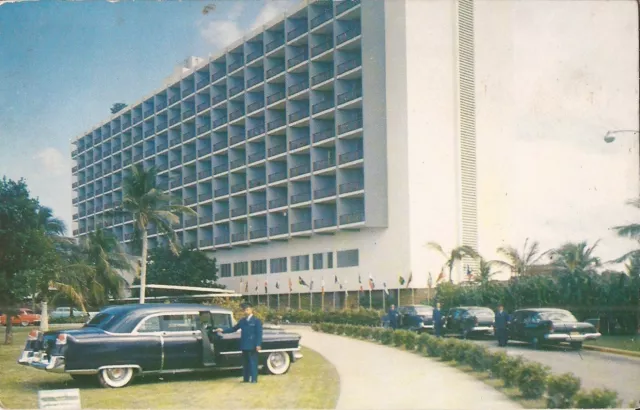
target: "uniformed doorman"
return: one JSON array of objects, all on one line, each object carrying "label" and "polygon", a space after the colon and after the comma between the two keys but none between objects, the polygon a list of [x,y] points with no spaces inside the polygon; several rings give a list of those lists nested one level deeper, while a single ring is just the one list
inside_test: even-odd
[{"label": "uniformed doorman", "polygon": [[495,332],[499,347],[503,347],[507,346],[508,338],[507,330],[507,326],[509,322],[509,318],[508,314],[504,310],[503,305],[499,305],[498,310],[495,314]]},{"label": "uniformed doorman", "polygon": [[246,302],[242,307],[246,316],[238,321],[236,325],[230,328],[224,329],[220,328],[216,329],[217,332],[228,333],[232,333],[241,330],[240,348],[242,352],[243,364],[243,382],[248,382],[257,383],[258,377],[258,355],[261,349],[263,330],[261,321],[253,315],[252,305]]},{"label": "uniformed doorman", "polygon": [[394,329],[394,330],[398,328],[399,320],[399,313],[396,309],[394,304],[392,304],[388,312],[388,315],[389,323],[392,329]]}]

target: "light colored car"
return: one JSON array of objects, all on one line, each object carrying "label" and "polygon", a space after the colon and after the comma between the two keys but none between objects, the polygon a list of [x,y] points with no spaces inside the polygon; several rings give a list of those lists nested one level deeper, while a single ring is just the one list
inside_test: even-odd
[{"label": "light colored car", "polygon": [[[19,325],[24,327],[31,325],[39,325],[41,320],[40,315],[35,313],[29,309],[24,308],[20,309],[17,315],[12,317],[12,325]],[[0,325],[6,326],[7,319],[5,314],[0,313]]]},{"label": "light colored car", "polygon": [[[55,319],[66,318],[70,317],[71,315],[70,307],[59,307],[57,308],[51,312],[50,317],[51,319]],[[73,308],[73,316],[76,317],[87,317],[87,314],[75,308]]]}]

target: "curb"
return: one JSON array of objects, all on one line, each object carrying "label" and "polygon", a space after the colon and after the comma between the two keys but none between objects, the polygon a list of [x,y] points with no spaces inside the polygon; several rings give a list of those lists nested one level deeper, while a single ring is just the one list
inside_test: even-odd
[{"label": "curb", "polygon": [[624,356],[640,358],[640,352],[636,352],[625,350],[605,347],[595,346],[593,345],[583,344],[583,349],[607,353],[615,354]]}]

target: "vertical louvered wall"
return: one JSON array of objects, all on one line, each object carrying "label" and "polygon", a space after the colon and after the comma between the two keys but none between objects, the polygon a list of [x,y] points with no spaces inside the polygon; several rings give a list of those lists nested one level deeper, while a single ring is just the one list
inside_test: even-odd
[{"label": "vertical louvered wall", "polygon": [[[458,0],[457,20],[458,54],[459,136],[460,194],[459,198],[461,214],[461,244],[477,249],[478,243],[477,212],[477,182],[476,149],[475,93],[474,50],[474,0]],[[470,265],[472,271],[476,271],[475,260],[464,260],[463,265]],[[464,279],[466,275],[464,267],[461,275]]]}]

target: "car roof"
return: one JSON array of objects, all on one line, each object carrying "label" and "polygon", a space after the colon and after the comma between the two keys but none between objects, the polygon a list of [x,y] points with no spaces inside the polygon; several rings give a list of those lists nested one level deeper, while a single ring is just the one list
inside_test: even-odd
[{"label": "car roof", "polygon": [[139,304],[121,305],[109,306],[102,310],[102,312],[118,315],[121,315],[133,312],[141,314],[149,314],[167,312],[185,312],[183,311],[194,312],[216,310],[230,312],[230,310],[214,305],[204,305],[180,303],[171,304],[157,303],[150,303],[148,304]]},{"label": "car roof", "polygon": [[459,306],[461,307],[457,307],[457,309],[480,309],[491,310],[491,309],[487,307],[475,306]]},{"label": "car roof", "polygon": [[427,307],[432,308],[432,306],[428,305],[420,304],[417,304],[413,305],[405,305],[400,307]]},{"label": "car roof", "polygon": [[542,312],[569,312],[568,310],[559,308],[527,308],[523,309],[520,309],[516,312],[521,311]]}]

